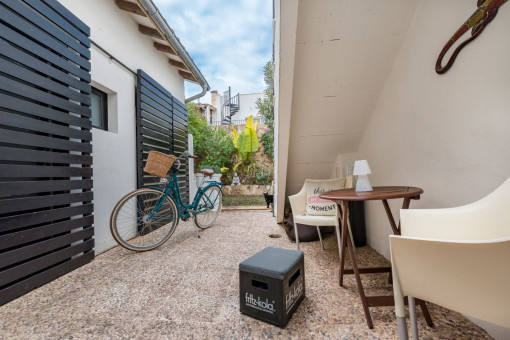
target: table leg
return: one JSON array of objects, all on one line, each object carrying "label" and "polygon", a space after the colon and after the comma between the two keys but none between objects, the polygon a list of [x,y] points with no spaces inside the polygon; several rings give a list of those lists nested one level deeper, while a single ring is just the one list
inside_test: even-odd
[{"label": "table leg", "polygon": [[434,325],[428,309],[424,300],[416,299],[416,303],[420,305],[423,314],[427,324],[430,327],[434,327]]},{"label": "table leg", "polygon": [[342,204],[343,204],[342,221],[341,243],[341,255],[340,259],[339,280],[339,285],[343,287],[343,276],[344,272],[345,256],[345,251],[346,239],[348,230],[347,226],[348,214],[346,213],[348,210],[348,201],[343,201]]},{"label": "table leg", "polygon": [[390,208],[386,199],[382,199],[383,204],[389,221],[394,235],[400,235],[399,231],[398,230]]},{"label": "table leg", "polygon": [[[364,292],[364,289],[362,285],[360,274],[355,257],[354,252],[354,244],[352,244],[351,239],[347,236],[347,244],[351,258],[352,266],[356,280],[358,289],[362,303],[367,323],[368,326],[371,330],[373,327],[373,325],[371,317],[368,306],[367,298]],[[349,228],[344,228],[347,233]],[[343,267],[342,270],[343,272]]]}]

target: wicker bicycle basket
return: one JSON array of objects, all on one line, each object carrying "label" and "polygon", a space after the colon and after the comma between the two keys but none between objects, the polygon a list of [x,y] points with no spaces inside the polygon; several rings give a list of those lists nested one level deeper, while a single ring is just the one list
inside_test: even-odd
[{"label": "wicker bicycle basket", "polygon": [[147,160],[144,170],[145,172],[155,176],[161,177],[165,177],[168,172],[176,159],[175,155],[169,155],[156,151],[150,151]]}]

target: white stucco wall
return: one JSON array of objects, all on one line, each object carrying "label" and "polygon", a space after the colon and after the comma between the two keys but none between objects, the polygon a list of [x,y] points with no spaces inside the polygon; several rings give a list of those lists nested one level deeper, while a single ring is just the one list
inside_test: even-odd
[{"label": "white stucco wall", "polygon": [[[407,35],[358,149],[357,159],[368,159],[372,170],[371,185],[407,185],[422,187],[424,191],[420,201],[411,201],[411,208],[432,208],[458,206],[478,200],[499,186],[510,174],[510,136],[508,132],[510,99],[510,64],[508,58],[510,50],[506,33],[510,31],[510,6],[502,6],[497,16],[485,29],[481,36],[462,50],[450,71],[443,75],[435,74],[434,67],[438,53],[446,42],[475,9],[472,2],[459,1],[421,0]],[[389,254],[388,236],[391,232],[381,202],[368,202],[366,212],[368,241],[370,246],[388,258]],[[510,339],[510,331],[490,326],[482,325],[494,336],[501,339]],[[401,202],[390,202],[394,215],[398,218]]]},{"label": "white stucco wall", "polygon": [[[96,253],[100,253],[116,245],[109,230],[109,220],[112,209],[119,199],[128,192],[136,188],[135,90],[136,84],[136,76],[121,66],[95,47],[91,46],[91,68],[92,85],[109,94],[109,132],[93,128],[93,166],[95,247]],[[184,102],[184,81],[178,74],[177,70],[169,65],[166,56],[154,48],[152,40],[138,32],[138,26],[129,13],[118,9],[113,1],[97,0],[80,1],[70,0],[59,1],[90,27],[92,40],[110,53],[134,72],[138,69],[142,69],[181,101]]]},{"label": "white stucco wall", "polygon": [[262,93],[251,93],[249,94],[240,94],[240,110],[234,117],[235,120],[240,120],[248,118],[250,116],[257,117],[259,113],[256,104],[257,99],[262,99],[265,95]]},{"label": "white stucco wall", "polygon": [[[257,118],[258,114],[258,109],[256,105],[257,99],[261,99],[264,97],[264,93],[250,93],[248,94],[239,94],[239,104],[240,110],[231,118],[234,120],[242,120],[247,118],[251,115]],[[221,112],[223,105],[225,102],[225,96],[218,94],[217,100],[219,104],[217,107],[217,119],[220,120],[221,118]],[[231,93],[232,97],[238,94],[233,92]]]}]

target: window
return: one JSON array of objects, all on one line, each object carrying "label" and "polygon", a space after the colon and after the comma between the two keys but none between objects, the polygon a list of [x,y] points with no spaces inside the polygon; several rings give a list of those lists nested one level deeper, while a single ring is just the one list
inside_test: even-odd
[{"label": "window", "polygon": [[99,90],[96,88],[92,87],[91,100],[91,109],[92,117],[91,115],[92,126],[99,129],[108,130],[108,104],[107,99],[108,95],[104,92]]}]

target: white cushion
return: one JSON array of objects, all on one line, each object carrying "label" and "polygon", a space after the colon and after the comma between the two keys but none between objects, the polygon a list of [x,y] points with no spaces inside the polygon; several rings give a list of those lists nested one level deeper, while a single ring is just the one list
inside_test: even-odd
[{"label": "white cushion", "polygon": [[336,203],[332,201],[328,200],[321,199],[319,195],[325,192],[334,190],[343,189],[345,186],[345,178],[338,178],[340,179],[322,180],[307,180],[307,196],[306,215],[313,215],[332,216],[336,215]]}]

